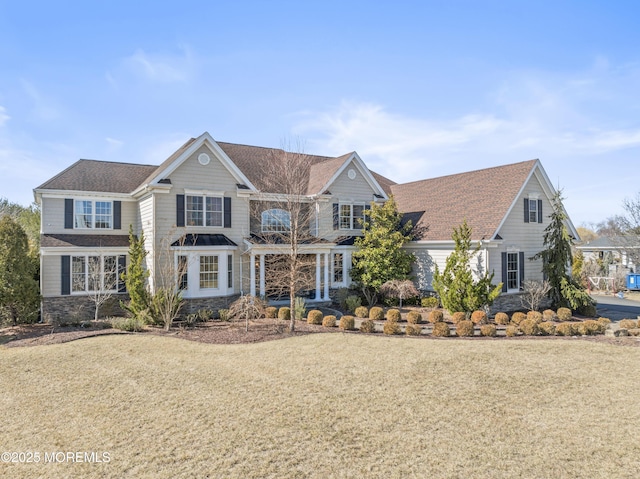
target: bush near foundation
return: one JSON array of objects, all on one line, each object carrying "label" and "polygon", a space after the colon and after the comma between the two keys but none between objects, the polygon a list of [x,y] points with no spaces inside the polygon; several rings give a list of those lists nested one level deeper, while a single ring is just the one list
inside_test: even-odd
[{"label": "bush near foundation", "polygon": [[561,336],[572,336],[575,334],[574,325],[571,323],[565,322],[567,323],[561,323],[557,325],[556,326],[556,335]]},{"label": "bush near foundation", "polygon": [[375,325],[374,321],[370,319],[367,319],[363,321],[362,320],[359,330],[364,333],[374,333],[375,331]]},{"label": "bush near foundation", "polygon": [[356,308],[354,313],[355,317],[360,318],[367,318],[369,314],[369,309],[365,306],[360,306]]},{"label": "bush near foundation", "polygon": [[604,333],[610,325],[611,321],[609,318],[604,317],[600,317],[597,321],[601,326],[601,331]]},{"label": "bush near foundation", "polygon": [[437,308],[439,304],[438,298],[434,297],[426,297],[421,299],[421,306],[424,308]]},{"label": "bush near foundation", "polygon": [[401,320],[401,314],[399,310],[397,309],[388,309],[386,317],[387,321],[396,322],[397,322]]},{"label": "bush near foundation", "polygon": [[484,311],[478,310],[477,310],[472,313],[471,317],[471,321],[475,324],[486,324],[487,322],[487,315]]},{"label": "bush near foundation", "polygon": [[637,327],[637,323],[635,320],[629,319],[622,319],[619,324],[620,328],[629,330],[630,329],[634,329]]},{"label": "bush near foundation", "polygon": [[444,316],[441,310],[432,310],[431,312],[430,310],[428,317],[428,321],[432,323],[436,323],[444,321]]},{"label": "bush near foundation", "polygon": [[355,328],[355,321],[354,317],[349,315],[345,315],[340,318],[339,327],[341,329],[346,331],[347,330],[354,330]]},{"label": "bush near foundation", "polygon": [[307,313],[307,322],[308,324],[317,325],[321,325],[322,323],[323,317],[323,313],[319,310],[312,310]]},{"label": "bush near foundation", "polygon": [[557,310],[557,316],[559,321],[568,321],[572,320],[572,312],[569,308],[563,307],[562,307]]},{"label": "bush near foundation", "polygon": [[533,319],[525,319],[519,324],[519,328],[524,335],[530,336],[534,336],[538,334],[539,330],[538,323]]},{"label": "bush near foundation", "polygon": [[525,314],[521,312],[516,312],[512,314],[511,318],[511,322],[515,325],[519,325],[522,321],[526,319],[526,314]]},{"label": "bush near foundation", "polygon": [[422,329],[418,324],[412,323],[408,323],[406,326],[405,331],[406,335],[411,336],[420,336],[422,333]]},{"label": "bush near foundation", "polygon": [[291,319],[291,311],[289,307],[281,307],[278,311],[278,319],[283,320],[287,320],[287,321]]},{"label": "bush near foundation", "polygon": [[440,321],[434,323],[432,332],[432,336],[439,337],[446,337],[450,336],[450,329],[447,323]]},{"label": "bush near foundation", "polygon": [[505,330],[505,335],[508,337],[513,337],[517,336],[520,332],[519,328],[512,324],[508,324]]},{"label": "bush near foundation", "polygon": [[474,323],[469,320],[463,320],[456,323],[456,332],[457,336],[462,337],[474,337]]},{"label": "bush near foundation", "polygon": [[401,329],[397,321],[388,321],[384,323],[383,329],[383,333],[387,335],[396,335],[401,334]]},{"label": "bush near foundation", "polygon": [[550,309],[547,309],[543,311],[543,320],[548,322],[549,321],[553,321],[557,320],[557,316],[556,312]]},{"label": "bush near foundation", "polygon": [[496,326],[492,324],[484,324],[480,326],[480,332],[481,336],[490,337],[495,337],[497,334]]},{"label": "bush near foundation", "polygon": [[419,312],[415,311],[411,311],[407,313],[407,322],[411,324],[418,324],[422,323],[422,316]]},{"label": "bush near foundation", "polygon": [[277,316],[278,312],[278,308],[273,306],[268,306],[270,307],[265,308],[265,317],[268,319],[275,319]]},{"label": "bush near foundation", "polygon": [[497,312],[494,318],[495,323],[499,325],[508,325],[510,320],[509,317],[506,313],[502,312]]},{"label": "bush near foundation", "polygon": [[466,320],[466,314],[463,312],[455,312],[451,315],[453,324],[457,324],[458,322]]},{"label": "bush near foundation", "polygon": [[556,326],[554,322],[550,321],[544,321],[538,325],[541,336],[542,335],[552,336],[556,334]]},{"label": "bush near foundation", "polygon": [[537,325],[543,321],[543,314],[538,311],[528,311],[527,314],[527,319],[529,319],[535,321]]},{"label": "bush near foundation", "polygon": [[374,305],[369,311],[369,319],[376,320],[385,320],[384,311],[381,307],[375,307]]},{"label": "bush near foundation", "polygon": [[337,321],[337,319],[335,315],[328,315],[324,317],[322,321],[322,325],[325,327],[330,328],[336,327]]}]

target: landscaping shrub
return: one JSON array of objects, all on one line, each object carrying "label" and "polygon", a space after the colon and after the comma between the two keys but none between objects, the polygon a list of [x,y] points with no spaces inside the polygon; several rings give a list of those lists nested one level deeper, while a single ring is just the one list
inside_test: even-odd
[{"label": "landscaping shrub", "polygon": [[633,329],[637,327],[637,323],[635,320],[629,319],[622,319],[619,324],[620,328],[630,330],[628,329]]},{"label": "landscaping shrub", "polygon": [[422,316],[419,312],[415,311],[409,311],[407,314],[407,322],[411,324],[418,324],[422,323]]},{"label": "landscaping shrub", "polygon": [[385,316],[384,315],[384,311],[381,307],[377,307],[373,306],[369,311],[369,319],[376,320],[384,320]]},{"label": "landscaping shrub", "polygon": [[442,311],[438,310],[432,310],[431,312],[430,310],[428,317],[428,321],[432,323],[436,323],[444,321],[444,316]]},{"label": "landscaping shrub", "polygon": [[608,318],[604,317],[601,317],[597,320],[600,325],[601,331],[603,333],[607,330],[611,322],[612,321]]},{"label": "landscaping shrub", "polygon": [[538,311],[528,311],[527,314],[527,319],[532,320],[538,324],[542,322],[543,318],[543,314]]},{"label": "landscaping shrub", "polygon": [[347,304],[347,298],[352,295],[352,291],[348,288],[342,287],[343,288],[338,288],[335,294],[336,301],[340,306],[340,307],[344,309],[348,309]]},{"label": "landscaping shrub", "polygon": [[509,317],[506,313],[502,312],[497,312],[494,318],[495,323],[499,325],[505,325],[509,324]]},{"label": "landscaping shrub", "polygon": [[285,306],[286,307],[281,307],[278,311],[278,319],[288,321],[291,319],[291,313],[290,308]]},{"label": "landscaping shrub", "polygon": [[389,309],[386,316],[387,320],[388,321],[393,322],[397,322],[401,320],[401,314],[399,310],[397,309]]},{"label": "landscaping shrub", "polygon": [[432,336],[439,337],[446,337],[450,336],[450,329],[447,323],[446,323],[442,321],[438,321],[433,324]]},{"label": "landscaping shrub", "polygon": [[538,325],[539,329],[541,335],[545,335],[552,336],[556,334],[556,327],[554,322],[550,321],[544,321]]},{"label": "landscaping shrub", "polygon": [[543,311],[543,320],[547,322],[551,321],[555,321],[557,318],[556,312],[550,309],[547,309]]},{"label": "landscaping shrub", "polygon": [[412,323],[408,323],[406,326],[405,331],[406,335],[411,336],[420,336],[422,333],[422,329],[418,324]]},{"label": "landscaping shrub", "polygon": [[488,321],[487,315],[485,312],[480,310],[475,310],[471,315],[471,321],[475,324],[477,325],[482,324],[486,324]]},{"label": "landscaping shrub", "polygon": [[539,330],[538,323],[533,319],[525,319],[520,322],[519,327],[523,334],[529,336],[534,336],[538,334]]},{"label": "landscaping shrub", "polygon": [[594,318],[597,314],[597,310],[595,305],[591,304],[586,304],[588,305],[583,305],[578,308],[578,313],[582,315],[590,318]]},{"label": "landscaping shrub", "polygon": [[369,309],[365,306],[360,306],[356,308],[354,312],[354,316],[358,318],[367,318],[369,314]]},{"label": "landscaping shrub", "polygon": [[466,320],[466,314],[463,312],[454,312],[452,315],[452,321],[455,325],[456,324],[461,321]]},{"label": "landscaping shrub", "polygon": [[374,321],[370,319],[365,319],[367,320],[362,321],[360,327],[360,331],[364,333],[374,333],[375,331],[375,325]]},{"label": "landscaping shrub", "polygon": [[557,316],[559,321],[570,321],[572,318],[572,312],[569,308],[563,307],[562,307],[557,310]]},{"label": "landscaping shrub", "polygon": [[386,321],[384,324],[383,329],[383,333],[387,335],[396,335],[401,334],[401,329],[397,321]]},{"label": "landscaping shrub", "polygon": [[574,325],[571,323],[561,323],[556,326],[556,335],[561,336],[573,336],[575,333],[574,329]]},{"label": "landscaping shrub", "polygon": [[526,315],[524,313],[520,312],[516,312],[512,314],[511,318],[511,322],[515,325],[519,325],[522,321],[526,319]]},{"label": "landscaping shrub", "polygon": [[590,335],[596,335],[601,333],[601,326],[597,321],[592,319],[588,319],[578,324],[578,333],[585,336]]},{"label": "landscaping shrub", "polygon": [[497,330],[495,325],[491,324],[484,324],[480,326],[480,332],[481,336],[491,337],[495,337],[497,334]]},{"label": "landscaping shrub", "polygon": [[508,337],[513,337],[518,336],[519,332],[520,332],[518,327],[512,324],[508,324],[505,330],[505,335]]},{"label": "landscaping shrub", "polygon": [[436,308],[439,306],[439,302],[437,297],[431,296],[432,297],[428,297],[422,298],[420,303],[422,307],[427,308]]},{"label": "landscaping shrub", "polygon": [[124,331],[132,332],[139,331],[143,330],[145,325],[143,321],[139,317],[135,316],[126,318],[124,317],[111,318],[111,324],[112,328]]},{"label": "landscaping shrub", "polygon": [[296,320],[301,320],[305,318],[306,312],[306,301],[304,298],[300,297],[295,297],[294,303],[295,317]]},{"label": "landscaping shrub", "polygon": [[230,321],[230,316],[229,309],[219,309],[218,312],[218,314],[220,321]]},{"label": "landscaping shrub", "polygon": [[629,329],[628,332],[630,336],[640,336],[640,328],[632,328],[634,329]]},{"label": "landscaping shrub", "polygon": [[463,320],[456,323],[456,332],[457,336],[462,337],[474,337],[474,323],[470,320]]},{"label": "landscaping shrub", "polygon": [[308,312],[307,317],[307,323],[310,324],[317,325],[321,325],[322,323],[323,317],[323,313],[319,310],[312,310]]},{"label": "landscaping shrub", "polygon": [[356,308],[360,307],[362,303],[362,301],[360,297],[355,295],[351,295],[346,298],[345,302],[347,311],[351,312],[355,312]]},{"label": "landscaping shrub", "polygon": [[345,330],[354,330],[355,328],[355,320],[353,316],[347,315],[345,315],[340,318],[339,327],[340,329]]},{"label": "landscaping shrub", "polygon": [[207,308],[203,308],[197,311],[197,321],[205,322],[213,318],[215,314],[213,310]]},{"label": "landscaping shrub", "polygon": [[336,322],[337,322],[336,316],[332,315],[328,315],[324,317],[322,321],[322,325],[323,327],[332,328],[336,326]]},{"label": "landscaping shrub", "polygon": [[277,317],[278,313],[278,308],[273,306],[268,306],[270,307],[265,308],[265,317],[268,319],[274,319]]}]

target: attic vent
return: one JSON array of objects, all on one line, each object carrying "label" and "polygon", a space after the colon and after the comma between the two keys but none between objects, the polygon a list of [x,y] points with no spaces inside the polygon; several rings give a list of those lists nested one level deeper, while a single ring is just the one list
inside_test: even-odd
[{"label": "attic vent", "polygon": [[170,178],[163,178],[158,181],[159,184],[171,184],[171,182]]},{"label": "attic vent", "polygon": [[210,161],[210,159],[209,155],[205,153],[202,153],[198,155],[198,162],[202,165],[208,165]]}]

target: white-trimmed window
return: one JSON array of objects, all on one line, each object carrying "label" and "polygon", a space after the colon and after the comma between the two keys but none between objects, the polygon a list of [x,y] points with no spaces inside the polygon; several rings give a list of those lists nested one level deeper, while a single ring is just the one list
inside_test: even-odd
[{"label": "white-trimmed window", "polygon": [[227,288],[232,288],[233,286],[233,256],[234,255],[231,254],[227,255]]},{"label": "white-trimmed window", "polygon": [[341,253],[333,253],[333,283],[344,283],[344,255]]},{"label": "white-trimmed window", "polygon": [[188,289],[188,257],[185,255],[178,255],[177,260],[178,287],[179,290],[183,291]]},{"label": "white-trimmed window", "polygon": [[530,199],[529,204],[529,221],[530,223],[534,223],[538,222],[538,201],[535,199]]},{"label": "white-trimmed window", "polygon": [[75,293],[98,291],[116,291],[118,287],[118,257],[114,255],[97,256],[93,255],[85,256],[71,256],[71,291]]},{"label": "white-trimmed window", "polygon": [[74,205],[74,226],[78,229],[113,229],[113,201],[75,200]]},{"label": "white-trimmed window", "polygon": [[185,202],[185,222],[186,226],[210,226],[223,227],[223,197],[201,195],[197,196],[191,195],[186,195]]},{"label": "white-trimmed window", "polygon": [[200,255],[199,284],[200,289],[218,289],[218,255]]},{"label": "white-trimmed window", "polygon": [[520,286],[520,277],[519,252],[508,252],[506,257],[507,259],[507,265],[506,269],[507,275],[507,290],[510,291],[515,290],[519,290]]},{"label": "white-trimmed window", "polygon": [[364,219],[364,204],[339,204],[339,229],[343,230],[356,229],[362,229],[362,223]]},{"label": "white-trimmed window", "polygon": [[276,232],[286,232],[290,231],[290,213],[284,210],[275,208],[263,211],[261,214],[261,231],[269,233]]}]

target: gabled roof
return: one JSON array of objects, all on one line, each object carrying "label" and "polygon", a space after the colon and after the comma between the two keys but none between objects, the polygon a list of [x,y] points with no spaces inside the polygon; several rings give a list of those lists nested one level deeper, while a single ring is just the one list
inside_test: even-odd
[{"label": "gabled roof", "polygon": [[472,231],[474,241],[484,239],[489,240],[493,239],[506,216],[513,206],[525,183],[540,164],[537,159],[512,164],[408,183],[391,185],[391,190],[397,203],[399,211],[406,213],[422,212],[417,223],[421,231],[418,240],[437,241],[451,241],[452,230],[466,220]]},{"label": "gabled roof", "polygon": [[625,236],[603,236],[590,241],[584,242],[577,245],[578,249],[589,251],[591,250],[595,251],[621,249],[631,249],[640,248],[640,237],[635,235],[629,235]]}]

